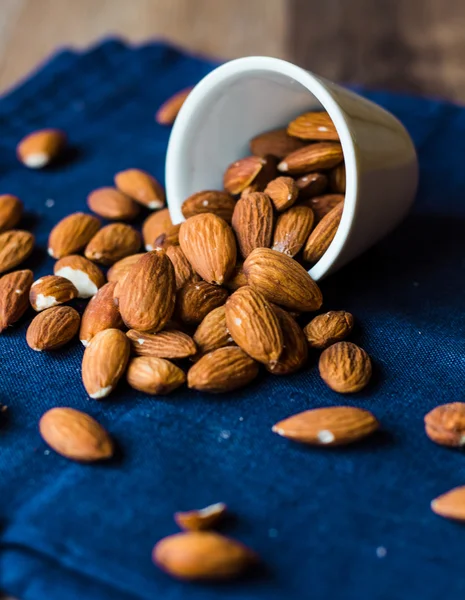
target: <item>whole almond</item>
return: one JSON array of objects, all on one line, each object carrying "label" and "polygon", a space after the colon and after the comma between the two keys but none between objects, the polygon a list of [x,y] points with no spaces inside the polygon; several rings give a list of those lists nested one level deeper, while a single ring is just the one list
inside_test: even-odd
[{"label": "whole almond", "polygon": [[325,174],[316,172],[314,173],[308,173],[300,177],[295,180],[299,193],[299,199],[302,200],[323,194],[326,190],[328,185],[328,179]]},{"label": "whole almond", "polygon": [[301,328],[290,314],[276,305],[272,305],[273,310],[278,319],[283,335],[283,350],[276,364],[271,369],[267,366],[267,370],[276,375],[286,375],[300,370],[306,363],[308,356],[308,346],[303,332]]},{"label": "whole almond", "polygon": [[31,305],[35,311],[39,312],[57,305],[66,303],[78,296],[78,291],[71,281],[62,277],[54,275],[48,275],[36,280],[32,285],[30,289],[29,298]]},{"label": "whole almond", "polygon": [[140,169],[127,169],[116,174],[114,180],[116,187],[122,192],[137,202],[152,210],[162,208],[165,204],[165,194],[163,189],[159,182],[150,174]]},{"label": "whole almond", "polygon": [[87,347],[94,336],[101,331],[108,329],[122,329],[124,326],[119,310],[114,301],[113,295],[116,284],[115,282],[109,282],[101,287],[98,291],[96,295],[92,297],[87,305],[82,317],[79,337],[82,344]]},{"label": "whole almond", "polygon": [[431,440],[440,445],[455,447],[460,447],[465,445],[465,402],[455,402],[444,404],[436,407],[427,414],[424,419],[426,433]]},{"label": "whole almond", "polygon": [[258,364],[240,348],[236,346],[226,346],[207,353],[194,364],[188,372],[187,376],[188,388],[214,393],[221,393],[230,392],[245,386],[249,383],[258,375],[259,369]]},{"label": "whole almond", "polygon": [[173,225],[168,208],[155,212],[145,219],[142,228],[142,234],[146,250],[150,251],[154,249],[154,240],[158,238],[162,234]]},{"label": "whole almond", "polygon": [[283,336],[279,321],[270,304],[260,292],[248,286],[240,288],[230,296],[225,306],[225,311],[227,328],[236,344],[257,361],[268,365],[272,369],[276,364],[283,349]]},{"label": "whole almond", "polygon": [[51,231],[48,242],[48,254],[57,259],[80,252],[90,241],[98,231],[101,225],[99,219],[91,215],[78,212],[69,215],[61,220]]},{"label": "whole almond", "polygon": [[293,258],[301,249],[307,240],[313,225],[314,219],[313,211],[306,206],[294,206],[279,216],[276,223],[273,240],[272,249],[283,253]]},{"label": "whole almond", "polygon": [[130,351],[130,344],[129,340],[124,333],[117,329],[107,329],[98,333],[94,336],[85,350],[82,362],[82,378],[85,389],[91,398],[96,399],[107,397],[116,386],[119,380],[124,373],[129,359]]},{"label": "whole almond", "polygon": [[17,155],[19,160],[26,166],[34,169],[43,168],[59,156],[66,144],[66,136],[64,132],[56,129],[44,129],[33,132],[22,139],[17,146]]},{"label": "whole almond", "polygon": [[232,274],[236,261],[236,244],[233,232],[227,223],[223,219],[213,214],[200,214],[190,218],[181,225],[179,240],[183,252],[196,272],[206,281],[213,284],[222,285]]},{"label": "whole almond", "polygon": [[27,343],[31,349],[38,351],[44,351],[54,350],[61,347],[71,341],[78,332],[80,323],[80,317],[78,312],[74,309],[68,306],[58,306],[47,309],[41,312],[33,319],[28,328],[26,336]]},{"label": "whole almond", "polygon": [[431,510],[442,517],[459,521],[465,521],[465,486],[459,486],[439,496],[431,502]]},{"label": "whole almond", "polygon": [[343,161],[343,154],[341,145],[336,142],[321,142],[309,145],[286,156],[277,167],[279,171],[293,175],[298,175],[310,172],[333,168]]},{"label": "whole almond", "polygon": [[320,196],[316,196],[303,201],[303,204],[311,208],[315,215],[315,223],[319,223],[333,208],[344,201],[344,195],[340,194],[328,194]]},{"label": "whole almond", "polygon": [[339,137],[335,126],[328,113],[323,111],[317,111],[315,112],[308,112],[301,115],[289,123],[287,130],[289,135],[305,140],[323,140],[338,141]]},{"label": "whole almond", "polygon": [[107,272],[107,278],[109,282],[116,282],[127,274],[132,266],[146,253],[136,253],[119,260],[110,267]]},{"label": "whole almond", "polygon": [[205,354],[222,347],[233,345],[235,344],[227,329],[226,323],[225,310],[225,306],[220,306],[207,314],[197,328],[193,337],[194,341],[198,348],[199,354]]},{"label": "whole almond", "polygon": [[200,323],[211,311],[220,306],[224,305],[228,297],[228,291],[221,287],[203,281],[197,282],[187,282],[184,287],[177,292],[176,303],[176,315],[184,324],[193,325]]},{"label": "whole almond", "polygon": [[176,283],[176,289],[179,290],[189,281],[197,281],[201,279],[195,272],[180,246],[168,246],[166,249],[166,253],[173,265],[175,271]]},{"label": "whole almond", "polygon": [[180,331],[174,330],[164,330],[155,334],[151,334],[131,329],[126,334],[130,340],[133,351],[136,355],[170,359],[180,359],[195,355],[197,351],[196,345],[193,339],[188,335]]},{"label": "whole almond", "polygon": [[337,342],[344,340],[351,332],[353,328],[354,320],[351,313],[344,311],[331,311],[315,317],[304,327],[304,332],[309,346],[319,349],[324,349]]},{"label": "whole almond", "polygon": [[181,208],[183,216],[187,219],[198,214],[213,213],[230,224],[236,201],[228,192],[212,190],[198,192],[188,197],[183,203]]},{"label": "whole almond", "polygon": [[341,341],[330,346],[321,354],[319,361],[319,371],[322,378],[329,387],[333,390],[340,393],[351,393],[359,391],[365,387],[369,382],[372,372],[371,360],[367,353],[361,348],[350,342]]},{"label": "whole almond", "polygon": [[84,462],[92,462],[110,458],[113,454],[113,444],[109,435],[101,425],[90,416],[80,411],[66,407],[56,407],[47,411],[40,419],[39,428],[42,438],[56,452],[69,459]]},{"label": "whole almond", "polygon": [[292,416],[274,425],[272,429],[275,433],[292,440],[312,445],[321,445],[332,446],[343,445],[355,442],[375,432],[380,427],[377,419],[369,411],[354,407],[344,406],[333,406],[308,410]]},{"label": "whole almond", "polygon": [[330,176],[329,180],[331,189],[334,193],[345,194],[346,188],[346,177],[345,166],[343,162],[330,172]]},{"label": "whole almond", "polygon": [[140,235],[135,229],[128,225],[120,223],[116,223],[105,226],[97,232],[87,245],[85,249],[85,257],[104,265],[111,265],[125,257],[136,253],[140,250],[141,242]]},{"label": "whole almond", "polygon": [[160,107],[156,113],[155,118],[156,122],[161,125],[172,125],[174,122],[182,106],[193,88],[191,86],[176,93],[165,101]]},{"label": "whole almond", "polygon": [[161,248],[166,249],[171,246],[179,246],[179,236],[181,224],[176,225],[172,225],[168,228],[154,240],[153,247],[156,248]]},{"label": "whole almond", "polygon": [[243,263],[238,263],[235,267],[231,276],[225,284],[226,287],[230,290],[236,290],[245,285],[247,285],[247,279],[244,272],[243,267]]},{"label": "whole almond", "polygon": [[263,157],[267,155],[272,155],[279,159],[283,158],[292,152],[304,146],[304,142],[288,135],[286,129],[284,128],[266,132],[255,136],[250,142],[250,149],[252,154],[254,155]]},{"label": "whole almond", "polygon": [[23,210],[23,204],[17,197],[9,194],[0,195],[0,233],[13,228],[18,224],[22,216]]},{"label": "whole almond", "polygon": [[27,259],[32,252],[35,240],[34,236],[29,232],[21,230],[10,230],[0,234],[0,274],[4,273],[15,268]]},{"label": "whole almond", "polygon": [[271,244],[273,228],[273,210],[271,202],[267,195],[259,192],[255,192],[242,197],[238,201],[235,208],[232,219],[232,226],[236,234],[241,255],[245,258],[256,248],[269,247]]},{"label": "whole almond", "polygon": [[227,505],[221,502],[219,502],[201,509],[197,509],[188,511],[179,511],[174,514],[174,519],[176,523],[181,529],[189,531],[196,531],[210,529],[223,519],[227,511]]},{"label": "whole almond", "polygon": [[124,193],[112,187],[103,187],[93,191],[88,195],[87,200],[88,207],[96,214],[104,218],[111,220],[132,220],[139,214],[139,207],[137,203]]},{"label": "whole almond", "polygon": [[94,296],[97,292],[105,283],[105,277],[101,270],[93,263],[87,259],[79,255],[69,255],[57,261],[54,266],[54,274],[58,276],[63,277],[73,283],[77,290],[79,298],[88,298]]},{"label": "whole almond", "polygon": [[29,290],[32,284],[33,278],[33,273],[29,270],[20,270],[5,275],[0,278],[0,332],[16,322],[23,316],[29,306]]},{"label": "whole almond", "polygon": [[277,211],[282,212],[294,204],[297,199],[298,193],[299,191],[295,182],[292,178],[282,176],[270,181],[263,192],[268,195]]},{"label": "whole almond", "polygon": [[178,367],[169,361],[164,359],[151,356],[139,356],[130,361],[127,373],[127,380],[130,386],[137,390],[144,392],[151,395],[166,395],[180,386],[186,381],[186,374]]},{"label": "whole almond", "polygon": [[303,249],[303,256],[304,260],[312,264],[318,262],[328,249],[335,236],[341,220],[344,206],[344,202],[339,202],[333,209],[322,218],[310,235]]},{"label": "whole almond", "polygon": [[130,270],[124,279],[119,281],[119,309],[124,322],[129,328],[147,332],[155,332],[160,331],[171,317],[175,307],[176,286],[174,269],[172,263],[163,250],[146,253]]},{"label": "whole almond", "polygon": [[223,182],[225,190],[234,195],[238,195],[246,188],[251,185],[266,163],[266,159],[261,157],[254,156],[250,156],[239,160],[229,165],[224,174]]},{"label": "whole almond", "polygon": [[155,564],[171,575],[180,579],[191,580],[214,580],[229,579],[239,576],[257,560],[256,555],[243,544],[214,532],[206,531],[188,531],[165,537],[156,544],[153,550],[152,557]]},{"label": "whole almond", "polygon": [[323,300],[321,292],[318,286],[303,267],[290,257],[280,252],[265,248],[258,248],[251,253],[244,263],[244,269],[249,285],[263,294],[267,300],[282,306],[290,310],[304,312],[317,310],[321,307]]}]

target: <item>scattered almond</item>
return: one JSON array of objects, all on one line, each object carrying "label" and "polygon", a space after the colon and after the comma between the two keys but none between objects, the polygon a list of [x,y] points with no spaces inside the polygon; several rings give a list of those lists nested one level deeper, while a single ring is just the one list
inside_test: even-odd
[{"label": "scattered almond", "polygon": [[183,203],[181,208],[183,216],[187,219],[198,214],[209,213],[213,213],[230,224],[236,201],[228,192],[212,190],[212,191],[204,191],[198,192],[188,197]]},{"label": "scattered almond", "polygon": [[17,267],[29,257],[34,247],[35,238],[31,233],[21,230],[10,230],[0,234],[0,274],[4,273]]},{"label": "scattered almond", "polygon": [[328,180],[326,174],[314,172],[316,173],[308,173],[296,179],[296,183],[299,193],[299,199],[303,200],[309,198],[323,194],[327,190]]},{"label": "scattered almond", "polygon": [[265,247],[269,247],[271,243],[273,227],[273,210],[271,202],[269,198],[265,193],[255,192],[242,197],[237,203],[232,218],[232,225],[237,237],[239,249],[244,259],[256,248]]},{"label": "scattered almond", "polygon": [[180,331],[174,330],[164,330],[156,334],[152,334],[134,330],[127,331],[127,335],[131,342],[132,348],[135,354],[141,356],[146,356],[169,359],[177,359],[186,358],[195,355],[197,351],[196,345],[193,339],[188,335]]},{"label": "scattered almond", "polygon": [[114,188],[108,187],[103,187],[93,191],[88,195],[87,202],[89,208],[95,213],[104,218],[111,220],[132,220],[139,214],[139,207],[137,203],[124,193]]},{"label": "scattered almond", "polygon": [[289,135],[305,140],[325,140],[338,141],[339,137],[333,122],[327,112],[321,111],[309,112],[301,115],[289,123],[287,130]]},{"label": "scattered almond", "polygon": [[331,189],[334,193],[345,194],[346,188],[346,177],[345,166],[343,162],[330,172],[330,176],[329,180]]},{"label": "scattered almond", "polygon": [[158,238],[162,234],[173,225],[168,208],[155,212],[145,219],[142,228],[142,234],[146,250],[151,252],[154,248],[154,240]]},{"label": "scattered almond", "polygon": [[230,392],[245,386],[251,382],[259,374],[259,368],[257,363],[240,348],[236,346],[226,346],[209,352],[199,359],[189,370],[187,376],[188,388],[214,393],[223,393]]},{"label": "scattered almond", "polygon": [[330,346],[320,355],[319,366],[320,375],[327,385],[333,390],[340,393],[351,393],[359,391],[367,385],[371,377],[372,371],[371,360],[367,353],[361,348],[350,342],[341,341]]},{"label": "scattered almond", "polygon": [[14,228],[19,222],[22,216],[23,210],[23,204],[17,197],[9,194],[0,195],[0,233]]},{"label": "scattered almond", "polygon": [[20,270],[5,275],[0,278],[0,332],[16,322],[23,316],[29,306],[29,290],[32,284],[33,278],[33,273],[29,270]]},{"label": "scattered almond", "polygon": [[56,259],[80,252],[91,240],[100,228],[100,221],[96,217],[79,212],[75,212],[62,219],[51,231],[48,242],[48,254]]},{"label": "scattered almond", "polygon": [[101,331],[108,329],[122,329],[124,326],[119,310],[114,301],[113,295],[116,284],[115,282],[109,282],[101,287],[98,291],[96,295],[92,297],[87,305],[82,317],[79,337],[82,344],[87,347],[94,336]]},{"label": "scattered almond", "polygon": [[438,497],[431,502],[431,510],[442,517],[459,521],[465,521],[465,486],[461,486],[453,489]]},{"label": "scattered almond", "polygon": [[322,218],[310,235],[303,250],[303,256],[304,260],[312,264],[316,263],[321,259],[328,249],[335,236],[341,220],[344,206],[344,202],[339,202],[333,209]]},{"label": "scattered almond", "polygon": [[436,443],[444,446],[459,447],[465,445],[465,402],[455,402],[444,404],[436,407],[427,414],[424,419],[426,433],[431,440]]},{"label": "scattered almond", "polygon": [[156,122],[161,125],[172,125],[174,122],[182,106],[193,88],[189,87],[178,92],[166,100],[160,107],[156,113],[155,118]]},{"label": "scattered almond", "polygon": [[354,321],[353,316],[349,312],[343,311],[331,311],[315,317],[304,327],[304,332],[309,345],[314,348],[320,349],[324,349],[337,342],[344,340],[352,332]]},{"label": "scattered almond", "polygon": [[292,175],[299,175],[314,171],[318,171],[335,167],[343,160],[342,148],[340,144],[335,142],[321,142],[309,145],[286,156],[278,165],[278,170],[284,173],[288,173]]},{"label": "scattered almond", "polygon": [[234,345],[234,342],[227,329],[226,323],[225,310],[225,306],[221,306],[208,313],[199,325],[194,334],[194,341],[198,348],[199,354],[204,354],[225,346]]},{"label": "scattered almond", "polygon": [[116,282],[126,275],[130,269],[145,253],[136,253],[119,260],[110,267],[107,273],[107,278],[109,282]]},{"label": "scattered almond", "polygon": [[308,346],[303,332],[301,328],[290,314],[276,305],[272,305],[273,311],[277,317],[283,334],[283,349],[277,363],[271,368],[267,366],[267,370],[275,375],[285,375],[293,373],[301,369],[307,361],[308,353]]},{"label": "scattered almond", "polygon": [[176,289],[179,290],[189,281],[198,281],[200,278],[195,272],[180,246],[168,246],[166,249],[166,253],[173,265],[175,273],[176,283]]},{"label": "scattered almond", "polygon": [[187,282],[182,289],[177,292],[176,303],[176,315],[184,324],[193,325],[200,323],[205,317],[209,313],[214,309],[225,304],[228,295],[228,291],[221,287],[203,281],[197,282]]},{"label": "scattered almond", "polygon": [[116,187],[122,192],[137,202],[152,210],[159,209],[163,207],[165,203],[165,194],[163,188],[155,178],[143,170],[137,169],[127,169],[116,174],[114,180]]},{"label": "scattered almond", "polygon": [[303,202],[304,204],[312,209],[315,215],[315,222],[318,223],[336,206],[344,201],[344,195],[340,194],[325,194],[327,195],[316,196],[308,199]]},{"label": "scattered almond", "polygon": [[80,323],[80,317],[78,312],[74,309],[68,306],[56,306],[41,312],[33,319],[28,328],[26,336],[27,343],[31,349],[38,351],[44,351],[54,350],[61,347],[71,341],[78,332]]},{"label": "scattered almond", "polygon": [[77,255],[69,255],[58,260],[54,266],[54,274],[67,279],[74,285],[77,290],[79,298],[88,298],[94,296],[97,292],[105,283],[105,277],[101,270],[93,263],[84,257]]},{"label": "scattered almond", "polygon": [[293,137],[289,136],[285,128],[262,133],[256,136],[250,141],[250,149],[252,154],[254,155],[263,157],[268,155],[272,155],[279,159],[283,158],[294,151],[304,146],[304,142]]},{"label": "scattered almond", "polygon": [[139,356],[130,361],[127,373],[127,380],[130,386],[137,390],[144,392],[151,395],[166,395],[183,384],[186,380],[186,376],[182,370],[169,361],[162,358],[158,358],[153,356]]},{"label": "scattered almond", "polygon": [[294,204],[297,199],[298,193],[299,191],[295,182],[292,178],[281,176],[269,182],[264,191],[264,193],[268,195],[277,211],[282,212]]},{"label": "scattered almond", "polygon": [[65,278],[54,275],[48,275],[37,280],[31,285],[29,297],[31,305],[37,312],[39,312],[57,305],[66,303],[77,297],[78,292],[72,282]]},{"label": "scattered almond", "polygon": [[22,139],[17,146],[17,155],[19,160],[26,166],[34,169],[43,168],[59,156],[66,144],[66,136],[64,132],[56,129],[44,129],[33,132]]},{"label": "scattered almond", "polygon": [[85,257],[104,265],[111,265],[125,257],[136,253],[140,250],[141,242],[140,235],[135,229],[128,225],[120,223],[114,223],[106,226],[99,230],[92,238],[85,248]]},{"label": "scattered almond", "polygon": [[174,514],[174,519],[176,523],[181,529],[189,531],[196,531],[210,529],[223,519],[227,511],[227,505],[221,502],[219,502],[200,509],[181,512],[179,511]]},{"label": "scattered almond", "polygon": [[283,253],[293,258],[300,250],[307,240],[313,225],[314,219],[314,215],[312,210],[306,206],[294,206],[279,216],[276,223],[273,240],[272,249]]}]

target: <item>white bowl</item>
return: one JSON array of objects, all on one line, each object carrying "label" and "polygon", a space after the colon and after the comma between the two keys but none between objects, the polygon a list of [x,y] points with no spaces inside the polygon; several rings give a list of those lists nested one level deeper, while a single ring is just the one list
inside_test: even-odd
[{"label": "white bowl", "polygon": [[184,220],[181,210],[182,203],[190,194],[207,189],[223,189],[222,176],[227,166],[239,158],[249,155],[248,141],[257,134],[283,126],[300,113],[310,110],[326,110],[336,126],[343,149],[346,171],[346,192],[343,216],[335,237],[325,254],[308,272],[316,281],[339,268],[379,240],[395,227],[406,214],[414,199],[418,181],[418,163],[413,143],[403,125],[386,110],[359,95],[283,60],[266,57],[248,57],[231,61],[219,67],[200,81],[187,98],[174,124],[169,143],[166,162],[166,185],[168,205],[174,224]]}]

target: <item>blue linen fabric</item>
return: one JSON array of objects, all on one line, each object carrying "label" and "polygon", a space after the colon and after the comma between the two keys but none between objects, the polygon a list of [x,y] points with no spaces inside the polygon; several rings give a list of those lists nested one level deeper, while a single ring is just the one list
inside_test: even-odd
[{"label": "blue linen fabric", "polygon": [[[428,504],[436,495],[465,482],[465,459],[462,452],[433,445],[424,434],[423,415],[439,403],[464,400],[465,196],[465,109],[444,102],[375,92],[365,93],[400,117],[415,140],[421,163],[421,186],[413,212],[397,230],[371,250],[322,283],[326,309],[345,309],[353,312],[359,324],[353,338],[372,355],[375,367],[372,385],[361,393],[345,398],[330,391],[318,377],[316,353],[301,374],[280,378],[265,374],[244,390],[218,397],[182,389],[165,398],[150,398],[123,385],[105,402],[90,401],[81,385],[80,366],[83,348],[77,341],[57,353],[36,353],[25,345],[26,319],[0,336],[0,402],[9,406],[0,423],[0,588],[22,600],[233,599],[249,600],[291,598],[370,600],[457,598],[465,592],[464,527],[433,515]],[[163,181],[164,157],[170,130],[154,123],[154,110],[174,92],[199,81],[214,65],[160,43],[134,48],[112,40],[84,54],[62,52],[20,88],[0,100],[0,193],[14,193],[24,200],[27,213],[22,225],[36,234],[38,251],[26,264],[38,276],[52,272],[53,261],[45,254],[50,227],[70,212],[85,209],[86,194],[98,186],[111,185],[114,172],[133,166],[148,170]],[[235,516],[223,529],[259,552],[266,567],[242,581],[219,585],[190,584],[173,580],[151,564],[151,548],[158,539],[177,531],[171,514],[218,501],[226,502]],[[340,449],[307,448],[276,436],[270,429],[276,421],[307,408],[345,404],[370,408],[382,423],[382,431],[363,443]],[[85,465],[73,463],[48,450],[38,434],[37,422],[44,411],[59,404],[75,407],[95,416],[119,442],[118,457],[107,464]],[[26,170],[15,158],[15,145],[24,134],[49,125],[67,131],[73,151],[58,165],[39,171]]]}]

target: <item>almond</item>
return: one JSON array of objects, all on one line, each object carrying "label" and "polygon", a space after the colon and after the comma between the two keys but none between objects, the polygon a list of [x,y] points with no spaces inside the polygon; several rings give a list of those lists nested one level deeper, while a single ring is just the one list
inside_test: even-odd
[{"label": "almond", "polygon": [[299,194],[299,198],[301,200],[314,197],[322,194],[326,191],[328,183],[328,179],[326,175],[321,173],[309,173],[300,177],[295,180]]},{"label": "almond", "polygon": [[236,261],[236,243],[232,230],[224,220],[213,214],[200,214],[190,218],[181,225],[179,242],[183,251],[195,271],[207,282],[219,285],[223,284],[232,274]]},{"label": "almond", "polygon": [[40,433],[45,442],[56,452],[69,459],[84,462],[91,462],[110,458],[113,454],[113,444],[109,435],[101,425],[90,416],[80,411],[66,407],[57,407],[49,410],[41,417],[39,424]]},{"label": "almond", "polygon": [[221,191],[212,191],[208,190],[195,193],[187,198],[182,205],[181,209],[183,216],[187,219],[198,214],[209,213],[213,213],[230,224],[236,201],[229,193]]},{"label": "almond", "polygon": [[269,182],[264,191],[264,193],[268,195],[277,211],[282,212],[294,204],[297,199],[298,193],[299,191],[295,182],[292,178],[281,176]]},{"label": "almond", "polygon": [[338,165],[343,159],[343,154],[341,144],[334,142],[321,142],[309,145],[286,156],[278,165],[279,171],[293,175],[297,175],[304,174],[308,172],[330,169]]},{"label": "almond", "polygon": [[344,206],[344,202],[339,202],[333,209],[322,218],[310,235],[303,250],[303,257],[305,261],[314,264],[319,261],[328,249],[335,236],[341,220]]},{"label": "almond", "polygon": [[0,234],[0,274],[4,273],[15,268],[27,259],[32,252],[35,240],[34,236],[29,232],[21,230],[10,230]]},{"label": "almond", "polygon": [[129,225],[117,223],[108,225],[99,230],[90,241],[85,248],[85,255],[89,260],[93,260],[103,265],[111,265],[123,258],[138,252],[141,245],[141,241],[139,233]]},{"label": "almond", "polygon": [[99,219],[91,215],[78,212],[69,215],[61,220],[51,231],[48,242],[48,254],[54,258],[59,259],[65,256],[78,253],[87,245],[97,232],[101,225]]},{"label": "almond", "polygon": [[59,156],[66,144],[66,136],[64,132],[56,129],[44,129],[33,132],[22,139],[17,146],[17,155],[19,160],[26,166],[34,169],[43,168]]},{"label": "almond", "polygon": [[245,285],[247,285],[247,279],[244,272],[243,267],[243,263],[238,263],[235,267],[231,276],[225,284],[226,287],[230,290],[236,290]]},{"label": "almond", "polygon": [[206,531],[188,531],[165,537],[156,544],[153,550],[152,557],[155,564],[174,577],[187,580],[207,580],[230,579],[238,576],[258,560],[256,555],[245,546],[238,542],[214,532]]},{"label": "almond", "polygon": [[16,322],[23,316],[29,306],[29,290],[32,284],[33,278],[33,273],[29,270],[20,270],[5,275],[0,278],[0,332]]},{"label": "almond", "polygon": [[282,306],[290,310],[305,312],[318,310],[321,306],[323,301],[321,291],[305,269],[293,259],[280,252],[264,248],[258,248],[251,253],[244,263],[244,269],[249,285],[264,295],[267,300]]},{"label": "almond", "polygon": [[330,183],[330,187],[333,192],[341,194],[345,194],[346,188],[346,176],[345,167],[344,163],[341,163],[330,172],[330,177],[329,179]]},{"label": "almond", "polygon": [[276,375],[285,375],[296,372],[304,366],[307,360],[308,354],[308,346],[303,331],[292,316],[286,311],[275,305],[271,305],[273,310],[278,319],[283,335],[283,350],[276,364],[271,370],[267,365],[267,370]]},{"label": "almond", "polygon": [[276,365],[283,348],[283,336],[279,322],[271,306],[260,292],[248,286],[240,288],[230,296],[225,306],[225,311],[227,328],[236,344],[257,361],[269,365],[271,369]]},{"label": "almond", "polygon": [[277,220],[274,233],[272,249],[283,253],[293,258],[301,249],[307,240],[313,225],[314,219],[313,211],[306,206],[294,206],[279,216]]},{"label": "almond", "polygon": [[319,349],[324,349],[337,342],[344,340],[352,332],[354,321],[353,316],[349,312],[343,311],[331,311],[324,314],[316,316],[308,323],[304,329],[304,333],[306,337],[309,346]]},{"label": "almond", "polygon": [[155,118],[156,122],[161,125],[172,125],[174,122],[182,106],[193,88],[191,86],[176,93],[165,101],[160,107],[156,113]]},{"label": "almond", "polygon": [[146,250],[150,251],[154,249],[154,240],[158,238],[162,234],[173,225],[168,208],[152,213],[144,222],[142,228],[142,234]]},{"label": "almond", "polygon": [[213,309],[223,305],[226,301],[229,293],[226,289],[208,283],[203,280],[198,282],[187,282],[184,287],[178,291],[176,301],[176,315],[182,322],[191,325],[199,324]]},{"label": "almond", "polygon": [[308,112],[301,115],[289,123],[287,130],[288,134],[294,137],[305,140],[323,140],[338,141],[339,137],[335,126],[327,112],[323,111],[317,111],[313,112]]},{"label": "almond", "polygon": [[172,225],[156,238],[153,244],[154,248],[161,248],[166,249],[171,246],[179,246],[179,235],[181,224]]},{"label": "almond", "polygon": [[272,155],[279,159],[283,158],[294,151],[304,146],[304,142],[288,135],[286,129],[283,128],[266,132],[255,136],[250,142],[250,149],[252,154],[254,155],[263,157],[267,155]]},{"label": "almond", "polygon": [[103,187],[93,191],[88,195],[87,200],[88,207],[95,213],[104,218],[111,220],[132,220],[139,214],[139,207],[137,203],[124,193],[116,189],[109,187]]},{"label": "almond", "polygon": [[239,249],[244,259],[256,248],[265,247],[269,247],[271,243],[273,227],[273,210],[271,202],[268,195],[258,192],[248,194],[240,199],[237,203],[232,218],[232,225],[237,237]]},{"label": "almond", "polygon": [[18,224],[22,216],[23,210],[23,204],[16,196],[5,194],[0,196],[0,233],[13,228]]},{"label": "almond", "polygon": [[275,433],[292,440],[312,445],[323,445],[332,446],[343,445],[355,442],[375,432],[380,427],[377,419],[369,411],[354,407],[344,406],[333,406],[308,410],[292,416],[274,425],[272,429]]},{"label": "almond", "polygon": [[442,517],[459,521],[465,521],[465,486],[461,486],[453,489],[438,497],[431,502],[431,510]]},{"label": "almond", "polygon": [[195,272],[180,246],[168,246],[166,249],[166,253],[173,265],[175,271],[176,283],[176,289],[179,290],[189,281],[197,281],[201,279]]},{"label": "almond", "polygon": [[124,322],[130,328],[146,332],[153,332],[160,331],[171,317],[175,306],[176,285],[173,265],[162,249],[145,254],[130,270],[124,279],[119,282],[119,309]]},{"label": "almond", "polygon": [[179,511],[174,514],[174,519],[176,523],[181,529],[189,531],[196,531],[209,529],[215,526],[218,522],[222,520],[227,511],[227,505],[221,502],[219,502],[200,509],[187,511],[183,512]]},{"label": "almond", "polygon": [[195,355],[197,351],[196,345],[193,339],[188,335],[180,331],[174,330],[165,330],[155,334],[151,334],[134,330],[129,330],[126,334],[130,340],[135,355],[169,359],[180,359]]},{"label": "almond", "polygon": [[116,282],[126,275],[130,269],[145,253],[136,253],[119,260],[110,267],[107,273],[107,278],[109,282]]},{"label": "almond", "polygon": [[238,195],[245,189],[253,183],[267,163],[267,159],[263,157],[253,156],[249,156],[234,162],[227,168],[224,174],[223,182],[225,190],[234,195]]},{"label": "almond", "polygon": [[38,351],[43,351],[54,350],[66,344],[73,339],[79,330],[80,318],[79,313],[74,309],[68,306],[56,306],[43,311],[36,316],[29,325],[26,336],[27,343],[31,349]]},{"label": "almond", "polygon": [[431,440],[436,443],[444,446],[459,447],[465,445],[465,402],[452,402],[454,403],[445,404],[438,406],[429,412],[424,418],[426,433]]},{"label": "almond", "polygon": [[72,282],[65,278],[53,275],[47,275],[35,281],[30,288],[29,299],[32,306],[37,312],[39,312],[57,305],[66,303],[77,297],[78,292]]},{"label": "almond", "polygon": [[361,348],[350,342],[341,341],[330,346],[321,354],[319,362],[319,371],[322,378],[329,387],[333,390],[340,393],[351,393],[359,391],[367,385],[371,377],[372,371],[371,360],[367,353]]},{"label": "almond", "polygon": [[105,277],[101,270],[93,263],[84,257],[77,255],[70,255],[57,261],[54,266],[54,274],[58,276],[63,277],[73,283],[77,290],[79,298],[88,298],[94,296],[97,292],[105,283]]},{"label": "almond", "polygon": [[303,204],[311,208],[315,215],[315,222],[318,223],[336,206],[344,201],[344,195],[340,194],[325,194],[327,195],[318,196],[305,200]]},{"label": "almond", "polygon": [[127,169],[116,174],[114,180],[116,187],[122,192],[137,202],[152,210],[162,208],[165,203],[165,194],[163,188],[155,178],[143,170],[137,169]]},{"label": "almond", "polygon": [[225,307],[221,306],[208,313],[199,325],[194,335],[194,341],[198,348],[200,354],[204,354],[225,346],[234,345],[234,342],[228,331],[226,326]]},{"label": "almond", "polygon": [[115,282],[109,282],[101,287],[98,291],[96,295],[91,298],[82,316],[80,331],[79,336],[81,343],[87,348],[92,338],[98,333],[107,329],[122,329],[124,326],[119,310],[114,301],[113,295],[116,284]]},{"label": "almond", "polygon": [[117,329],[107,329],[98,333],[94,336],[85,350],[82,362],[82,378],[85,389],[91,398],[96,399],[100,399],[109,395],[113,390],[124,373],[129,359],[130,351],[130,345],[129,340],[124,333]]},{"label": "almond", "polygon": [[165,395],[182,385],[185,381],[186,377],[183,371],[168,360],[151,356],[140,356],[131,360],[127,373],[127,380],[130,386],[137,390],[144,392],[151,395]]}]

